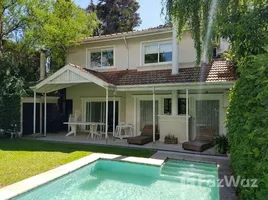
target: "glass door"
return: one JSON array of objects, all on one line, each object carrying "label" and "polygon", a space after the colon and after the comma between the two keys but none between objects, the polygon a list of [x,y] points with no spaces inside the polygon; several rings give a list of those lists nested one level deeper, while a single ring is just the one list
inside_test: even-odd
[{"label": "glass door", "polygon": [[[145,125],[153,124],[153,101],[147,100],[149,101],[142,101],[144,100],[140,101],[140,130],[142,130]],[[155,123],[158,124],[157,115],[158,117],[158,101],[155,101]]]},{"label": "glass door", "polygon": [[[86,102],[86,121],[89,122],[97,122],[106,123],[106,102]],[[114,102],[110,101],[108,103],[108,131],[111,132],[113,131],[113,103]],[[117,100],[115,106],[115,126],[119,125],[118,124],[118,106],[119,104]]]},{"label": "glass door", "polygon": [[219,132],[219,100],[196,100],[196,132],[198,133],[200,129],[204,128],[209,129],[215,130],[216,134],[220,133]]}]

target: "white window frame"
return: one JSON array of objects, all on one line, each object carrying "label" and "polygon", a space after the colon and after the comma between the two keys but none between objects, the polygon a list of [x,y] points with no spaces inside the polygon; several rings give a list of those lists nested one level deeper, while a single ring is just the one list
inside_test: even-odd
[{"label": "white window frame", "polygon": [[[159,62],[160,57],[159,54],[160,53],[159,50],[159,46],[162,44],[168,44],[170,43],[172,47],[172,40],[166,39],[164,40],[158,40],[146,41],[141,43],[141,64],[142,66],[159,65],[171,64],[172,62],[173,61],[163,62]],[[158,61],[154,63],[145,63],[145,46],[149,44],[157,44],[158,46]]]},{"label": "white window frame", "polygon": [[[100,47],[90,48],[86,49],[86,58],[87,68],[92,69],[108,69],[115,68],[115,46],[104,46]],[[113,66],[102,66],[102,53],[103,51],[107,51],[108,50],[112,50],[113,52]],[[101,67],[92,67],[91,64],[91,53],[95,53],[96,52],[101,52]]]}]

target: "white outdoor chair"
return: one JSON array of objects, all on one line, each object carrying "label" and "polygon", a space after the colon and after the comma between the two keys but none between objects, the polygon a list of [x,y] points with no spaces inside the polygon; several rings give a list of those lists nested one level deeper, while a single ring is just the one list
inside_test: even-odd
[{"label": "white outdoor chair", "polygon": [[[78,120],[77,121],[78,117],[76,115],[70,114],[69,117],[68,122],[77,122]],[[68,124],[68,131],[70,131],[71,125]]]},{"label": "white outdoor chair", "polygon": [[130,125],[129,129],[130,135],[133,136],[133,133],[134,125],[130,123],[127,124],[129,127]]},{"label": "white outdoor chair", "polygon": [[121,137],[122,127],[122,125],[125,125],[125,122],[119,122],[117,126],[116,125],[115,133],[115,137]]},{"label": "white outdoor chair", "polygon": [[90,125],[90,128],[89,133],[87,137],[87,140],[91,135],[92,134],[93,135],[93,139],[97,139],[95,138],[101,139],[102,136],[101,133],[98,132],[98,126],[100,125],[97,124],[95,125]]},{"label": "white outdoor chair", "polygon": [[[106,125],[100,125],[100,129],[99,133],[101,134],[101,138],[105,137],[106,133]],[[109,126],[108,125],[108,127],[109,127]]]}]

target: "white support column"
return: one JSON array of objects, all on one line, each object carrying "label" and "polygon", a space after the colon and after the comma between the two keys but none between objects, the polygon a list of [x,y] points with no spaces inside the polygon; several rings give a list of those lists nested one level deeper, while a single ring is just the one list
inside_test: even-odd
[{"label": "white support column", "polygon": [[178,91],[176,90],[172,90],[172,113],[170,113],[174,116],[178,115]]},{"label": "white support column", "polygon": [[46,136],[47,130],[47,95],[45,92],[44,97],[44,136]]},{"label": "white support column", "polygon": [[155,127],[155,89],[153,86],[153,141],[155,144],[155,130],[156,132]]},{"label": "white support column", "polygon": [[39,106],[40,114],[40,119],[39,117],[40,125],[39,129],[40,128],[39,130],[41,135],[43,130],[43,129],[42,125],[43,127],[43,117],[42,108],[42,104],[43,104],[41,100],[40,102],[40,108]]},{"label": "white support column", "polygon": [[115,98],[116,94],[116,91],[114,91],[113,96],[113,137],[115,137],[115,118],[116,104]]},{"label": "white support column", "polygon": [[33,113],[33,132],[35,138],[36,130],[36,91],[34,91],[34,98]]},{"label": "white support column", "polygon": [[106,127],[105,133],[105,137],[107,141],[108,137],[108,91],[109,93],[108,88],[106,88],[106,116],[105,114],[106,120],[106,124],[105,129]]},{"label": "white support column", "polygon": [[189,98],[188,95],[189,97],[188,90],[188,89],[186,89],[186,138],[188,142],[189,140]]},{"label": "white support column", "polygon": [[134,113],[133,120],[133,128],[134,130],[133,131],[135,136],[137,135],[136,128],[137,130],[136,126],[137,122],[136,123],[137,117],[136,118],[137,114],[136,111],[137,113],[137,97],[134,97],[134,102],[133,115]]}]

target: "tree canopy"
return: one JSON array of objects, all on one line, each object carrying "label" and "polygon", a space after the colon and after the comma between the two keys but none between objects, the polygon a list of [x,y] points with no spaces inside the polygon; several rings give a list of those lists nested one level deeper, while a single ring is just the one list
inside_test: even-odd
[{"label": "tree canopy", "polygon": [[22,95],[24,95],[30,84],[35,83],[39,77],[39,52],[43,49],[49,49],[53,72],[65,64],[66,50],[69,46],[77,43],[83,38],[92,34],[97,25],[97,18],[94,12],[89,13],[77,6],[72,1],[62,0],[0,0],[0,89],[0,128],[7,129],[11,123],[18,122],[20,115],[20,100]]},{"label": "tree canopy", "polygon": [[260,53],[264,53],[264,44],[268,37],[267,30],[267,0],[248,0],[244,1],[232,0],[165,0],[167,11],[169,17],[177,26],[179,36],[181,36],[184,27],[187,26],[191,30],[192,36],[195,42],[195,47],[197,51],[197,64],[199,64],[202,56],[207,55],[211,52],[212,42],[216,40],[220,36],[228,39],[232,46],[232,54],[236,58],[244,56],[247,51],[249,54]]},{"label": "tree canopy", "polygon": [[[28,46],[28,50],[34,48],[35,50],[43,48],[49,49],[54,59],[62,57],[67,47],[78,42],[83,38],[92,34],[97,25],[97,18],[94,12],[87,13],[71,1],[61,0],[45,0],[41,1],[37,0],[15,0],[11,1],[3,0],[0,5],[0,29],[0,37],[1,53],[3,50],[3,40],[18,40]],[[65,58],[61,58],[61,62],[59,61],[60,65],[64,64],[63,59]]]},{"label": "tree canopy", "polygon": [[91,2],[87,8],[86,7],[87,12],[96,12],[97,16],[100,21],[101,22],[99,26],[95,31],[95,35],[108,34],[119,32],[131,31],[136,27],[140,25],[141,21],[139,14],[137,12],[139,8],[139,3],[135,0],[99,0],[99,1],[96,6],[92,0],[91,1]]}]

